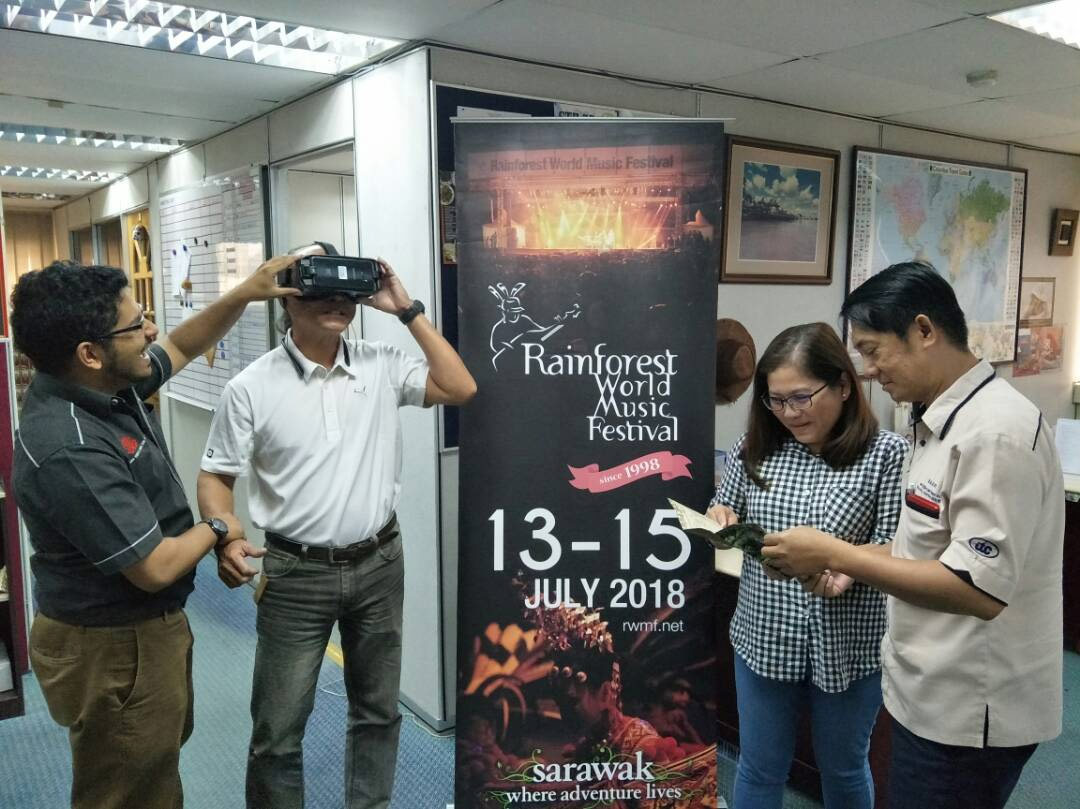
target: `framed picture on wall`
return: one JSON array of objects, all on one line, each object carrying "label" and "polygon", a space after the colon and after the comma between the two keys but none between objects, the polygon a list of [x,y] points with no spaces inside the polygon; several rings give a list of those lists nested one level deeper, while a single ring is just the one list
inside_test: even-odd
[{"label": "framed picture on wall", "polygon": [[807,284],[829,284],[832,276],[832,258],[839,152],[792,144],[729,136],[727,144],[724,227],[724,249],[720,282]]},{"label": "framed picture on wall", "polygon": [[1021,282],[1019,325],[1023,327],[1050,325],[1053,319],[1055,290],[1055,279],[1051,277],[1045,278],[1023,278]]},{"label": "framed picture on wall", "polygon": [[1076,234],[1078,216],[1080,216],[1080,211],[1060,208],[1054,210],[1049,251],[1049,255],[1056,256],[1072,256]]},{"label": "framed picture on wall", "polygon": [[977,356],[991,362],[1012,362],[1016,353],[1024,233],[1027,172],[1021,169],[859,147],[855,147],[853,159],[848,292],[891,264],[916,260],[929,262],[951,284],[968,322],[969,346]]}]

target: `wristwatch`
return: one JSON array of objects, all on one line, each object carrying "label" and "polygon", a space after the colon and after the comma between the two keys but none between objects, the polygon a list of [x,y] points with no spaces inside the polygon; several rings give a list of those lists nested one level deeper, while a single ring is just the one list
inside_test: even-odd
[{"label": "wristwatch", "polygon": [[204,523],[208,525],[215,534],[217,538],[217,543],[222,543],[225,539],[229,532],[229,527],[225,521],[216,517],[202,519],[199,523]]},{"label": "wristwatch", "polygon": [[414,299],[410,306],[401,312],[398,316],[400,321],[404,324],[408,324],[418,315],[426,311],[424,304],[419,299]]}]

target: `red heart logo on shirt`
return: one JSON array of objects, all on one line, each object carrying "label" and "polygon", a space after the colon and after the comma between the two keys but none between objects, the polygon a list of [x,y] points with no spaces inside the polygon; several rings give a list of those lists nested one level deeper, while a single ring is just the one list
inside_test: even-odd
[{"label": "red heart logo on shirt", "polygon": [[120,442],[122,447],[129,456],[134,456],[139,447],[139,441],[133,437],[125,435],[121,437]]}]

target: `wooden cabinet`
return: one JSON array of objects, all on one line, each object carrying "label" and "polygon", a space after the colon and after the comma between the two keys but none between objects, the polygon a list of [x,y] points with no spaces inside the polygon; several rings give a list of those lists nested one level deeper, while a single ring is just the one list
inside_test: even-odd
[{"label": "wooden cabinet", "polygon": [[[23,601],[21,575],[14,572],[22,569],[16,541],[14,549],[8,539],[9,534],[4,524],[5,520],[0,519],[0,564],[7,572],[7,590],[0,594],[0,638],[7,653],[12,687],[4,690],[5,683],[0,684],[0,719],[23,715],[24,702],[21,684],[23,668],[20,664],[20,649],[25,655],[25,632],[22,607]],[[0,494],[0,517],[12,505]]]},{"label": "wooden cabinet", "polygon": [[14,430],[16,415],[13,403],[13,369],[10,340],[0,337],[0,565],[5,568],[7,575],[7,589],[0,597],[0,637],[6,649],[11,668],[12,688],[0,691],[0,719],[21,715],[24,711],[22,676],[27,670],[27,633],[22,559],[19,538],[17,513],[14,502],[3,494],[11,492],[11,477]]}]

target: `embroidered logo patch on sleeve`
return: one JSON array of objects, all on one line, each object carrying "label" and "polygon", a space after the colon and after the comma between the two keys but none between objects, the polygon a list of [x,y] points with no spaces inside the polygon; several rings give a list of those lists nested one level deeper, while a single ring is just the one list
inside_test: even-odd
[{"label": "embroidered logo patch on sleeve", "polygon": [[968,544],[975,552],[984,557],[989,558],[994,558],[998,556],[1000,552],[998,546],[993,542],[983,538],[975,537],[968,540]]}]

